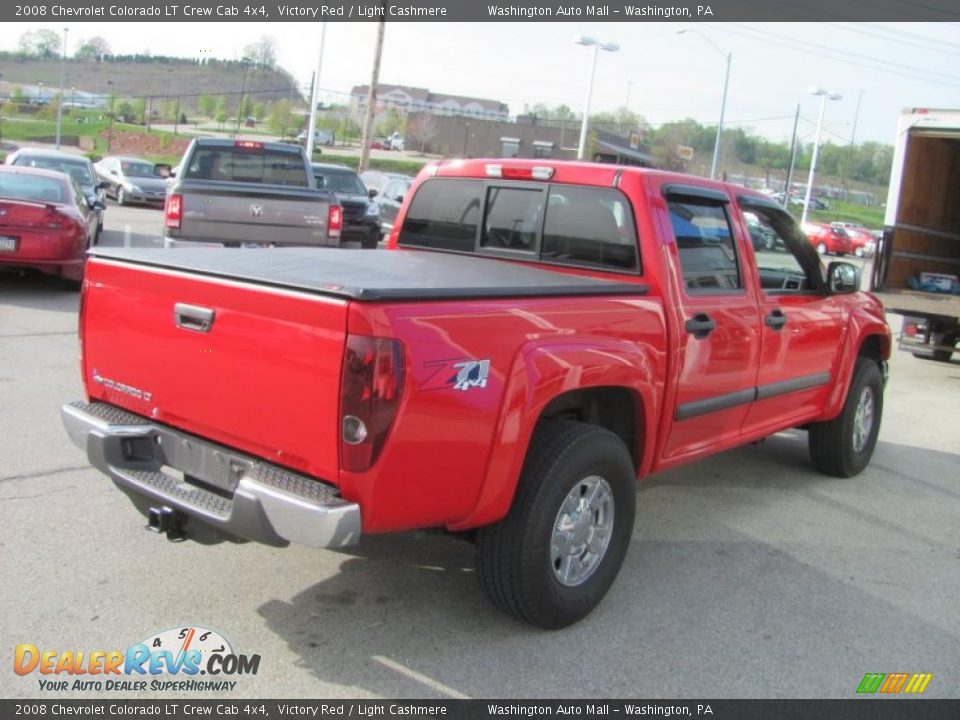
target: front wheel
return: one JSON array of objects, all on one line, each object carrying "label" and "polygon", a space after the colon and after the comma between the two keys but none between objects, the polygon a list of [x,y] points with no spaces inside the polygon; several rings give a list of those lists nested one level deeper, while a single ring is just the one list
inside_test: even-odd
[{"label": "front wheel", "polygon": [[846,478],[859,474],[869,463],[876,445],[882,416],[883,402],[883,379],[877,361],[866,357],[858,357],[845,403],[839,416],[832,420],[811,424],[809,431],[809,450],[815,466],[824,474]]},{"label": "front wheel", "polygon": [[816,247],[817,251],[820,255],[825,255],[827,252],[827,247],[825,243],[821,242],[819,243],[818,243]]},{"label": "front wheel", "polygon": [[119,187],[116,194],[116,201],[118,205],[122,206],[126,204],[126,195],[123,187]]},{"label": "front wheel", "polygon": [[476,556],[479,579],[494,604],[504,611],[531,624],[550,629],[563,628],[585,617],[600,603],[617,576],[630,542],[635,514],[635,475],[632,459],[623,442],[607,429],[571,421],[545,421],[536,430],[510,512],[500,523],[480,529],[477,535]]}]

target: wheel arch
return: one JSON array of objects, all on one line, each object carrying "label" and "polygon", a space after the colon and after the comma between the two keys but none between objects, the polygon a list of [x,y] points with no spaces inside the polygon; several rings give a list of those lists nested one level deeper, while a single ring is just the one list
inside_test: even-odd
[{"label": "wheel arch", "polygon": [[608,348],[597,344],[562,347],[538,347],[521,354],[511,373],[503,400],[503,407],[495,434],[482,487],[472,510],[447,528],[451,530],[465,530],[499,521],[509,510],[531,441],[538,424],[547,418],[564,418],[604,427],[620,437],[628,448],[638,478],[646,475],[652,462],[655,429],[661,398],[656,388],[662,388],[664,368],[652,348],[644,348],[635,344],[611,341]]}]

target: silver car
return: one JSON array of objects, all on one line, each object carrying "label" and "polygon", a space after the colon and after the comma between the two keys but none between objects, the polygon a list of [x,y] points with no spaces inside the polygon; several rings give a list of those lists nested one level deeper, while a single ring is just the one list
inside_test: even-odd
[{"label": "silver car", "polygon": [[114,198],[119,206],[131,203],[139,203],[157,206],[162,206],[166,198],[167,180],[157,174],[154,163],[144,159],[132,157],[107,157],[95,164],[98,176],[108,183],[106,190],[108,196]]}]

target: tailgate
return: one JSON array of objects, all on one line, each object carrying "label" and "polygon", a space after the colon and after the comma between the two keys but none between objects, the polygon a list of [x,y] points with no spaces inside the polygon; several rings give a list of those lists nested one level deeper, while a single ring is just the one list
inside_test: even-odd
[{"label": "tailgate", "polygon": [[248,190],[226,187],[222,184],[191,181],[180,189],[183,199],[182,219],[179,232],[167,230],[171,237],[189,240],[248,243],[274,243],[278,245],[299,245],[328,246],[328,223],[329,201],[327,194],[315,190],[291,188],[273,190],[262,186],[250,185]]},{"label": "tailgate", "polygon": [[97,258],[88,260],[82,319],[84,381],[89,397],[116,405],[135,413],[334,483],[338,483],[338,429],[340,376],[346,329],[347,301],[340,299]]}]

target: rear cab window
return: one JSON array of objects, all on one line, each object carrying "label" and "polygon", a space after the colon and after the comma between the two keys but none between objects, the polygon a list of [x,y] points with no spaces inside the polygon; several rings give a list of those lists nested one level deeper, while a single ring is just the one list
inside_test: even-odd
[{"label": "rear cab window", "polygon": [[399,246],[495,256],[589,269],[639,274],[641,270],[635,222],[629,201],[622,192],[614,188],[514,181],[443,178],[426,180],[418,189],[409,206],[399,237]]},{"label": "rear cab window", "polygon": [[304,187],[311,187],[310,179],[300,154],[263,147],[252,148],[224,146],[199,146],[195,150],[183,175],[187,179],[194,179]]}]

